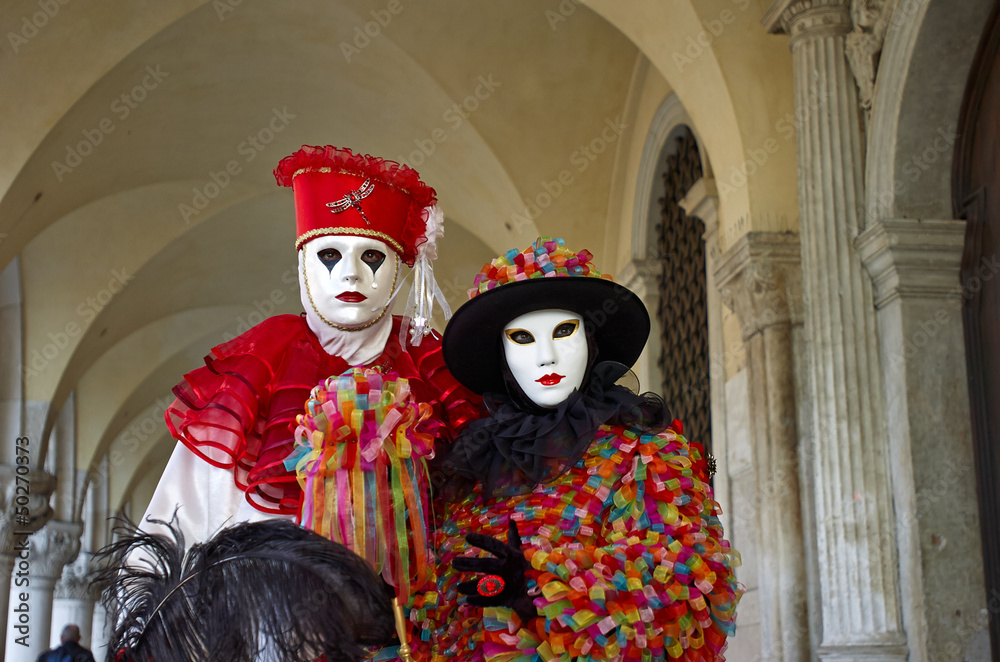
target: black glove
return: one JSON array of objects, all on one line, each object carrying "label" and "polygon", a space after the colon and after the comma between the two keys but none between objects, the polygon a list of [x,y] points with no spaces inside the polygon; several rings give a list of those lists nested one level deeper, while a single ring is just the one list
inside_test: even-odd
[{"label": "black glove", "polygon": [[[478,606],[504,606],[516,610],[523,623],[539,615],[527,591],[527,578],[525,572],[531,567],[521,550],[521,539],[514,520],[510,520],[507,540],[506,544],[495,538],[477,533],[471,533],[466,536],[466,541],[471,545],[489,552],[497,558],[480,558],[458,557],[451,562],[455,571],[464,572],[484,573],[485,577],[460,583],[457,588],[461,594],[468,596],[468,603]],[[502,579],[503,585],[501,590],[495,594],[483,595],[499,588],[499,582],[489,580],[491,575],[495,575]],[[483,592],[479,591],[482,582]]]}]

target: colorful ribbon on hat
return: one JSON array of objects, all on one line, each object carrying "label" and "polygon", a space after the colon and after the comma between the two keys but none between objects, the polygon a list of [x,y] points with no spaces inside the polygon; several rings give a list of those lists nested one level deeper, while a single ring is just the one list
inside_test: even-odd
[{"label": "colorful ribbon on hat", "polygon": [[296,448],[284,462],[288,471],[295,470],[304,495],[299,516],[301,525],[344,545],[361,556],[394,587],[402,604],[408,600],[411,587],[425,583],[428,569],[429,481],[426,460],[433,457],[433,435],[420,431],[420,424],[431,416],[431,406],[413,401],[407,380],[394,373],[383,374],[376,369],[354,368],[337,377],[330,377],[312,390],[303,415],[297,416]]},{"label": "colorful ribbon on hat", "polygon": [[520,252],[513,248],[486,265],[475,278],[473,287],[467,292],[470,299],[490,290],[515,282],[543,278],[578,277],[601,278],[607,280],[613,280],[609,274],[602,274],[591,261],[594,255],[585,249],[576,253],[566,248],[563,238],[538,237],[532,245]]}]

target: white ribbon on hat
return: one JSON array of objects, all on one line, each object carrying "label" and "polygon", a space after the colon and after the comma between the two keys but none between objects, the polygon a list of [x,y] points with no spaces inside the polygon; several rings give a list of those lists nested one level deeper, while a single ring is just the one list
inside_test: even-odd
[{"label": "white ribbon on hat", "polygon": [[[408,340],[414,346],[419,346],[424,338],[432,332],[431,322],[435,300],[439,305],[446,321],[451,317],[452,311],[434,276],[433,262],[437,257],[437,242],[444,234],[444,214],[437,205],[425,207],[422,211],[425,223],[425,242],[418,247],[413,269],[414,280],[404,308],[403,323],[400,328],[399,340],[402,347],[406,348]],[[396,292],[403,288],[401,282]]]}]

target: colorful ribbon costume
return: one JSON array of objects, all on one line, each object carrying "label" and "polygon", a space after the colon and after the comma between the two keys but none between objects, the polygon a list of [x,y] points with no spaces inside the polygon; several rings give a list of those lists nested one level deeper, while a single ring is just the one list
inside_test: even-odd
[{"label": "colorful ribbon costume", "polygon": [[[268,319],[232,341],[214,348],[205,365],[185,375],[185,381],[173,388],[177,398],[167,410],[166,419],[173,435],[199,456],[215,466],[234,470],[235,481],[258,510],[283,514],[298,514],[303,496],[294,472],[285,467],[284,461],[295,448],[294,423],[315,384],[350,368],[343,359],[326,354],[300,316],[282,315]],[[416,401],[428,404],[438,425],[434,436],[445,439],[478,415],[478,399],[455,381],[444,367],[438,337],[428,335],[419,346],[402,349],[397,338],[402,320],[393,318],[393,331],[381,356],[370,364],[392,371],[407,380]]]},{"label": "colorful ribbon costume", "polygon": [[[541,238],[523,251],[511,250],[483,268],[467,303],[455,313],[445,333],[443,348],[448,368],[462,383],[485,396],[491,416],[472,423],[448,450],[440,465],[475,483],[475,489],[451,502],[434,539],[441,563],[433,638],[442,659],[500,662],[566,660],[676,660],[710,662],[723,660],[727,637],[735,632],[735,608],[742,591],[732,572],[739,558],[723,537],[719,507],[712,497],[708,463],[702,445],[687,442],[677,421],[664,430],[666,409],[655,395],[635,395],[613,382],[639,356],[649,331],[649,317],[640,299],[596,270],[587,251],[571,253],[560,239]],[[588,340],[587,374],[580,388],[558,405],[545,407],[528,397],[505,358],[505,330],[510,321],[553,310],[569,312],[583,320]],[[480,591],[476,602],[506,606],[474,607],[461,595],[477,584],[465,580],[496,568],[509,571],[503,539],[513,554],[521,551],[531,568],[523,571],[536,614],[524,608],[524,594],[488,601]],[[543,366],[556,364],[555,348],[533,356]],[[460,557],[486,559],[485,544],[498,561],[455,561]],[[507,533],[513,519],[517,536]]]},{"label": "colorful ribbon costume", "polygon": [[[441,605],[435,614],[442,658],[476,661],[589,660],[722,660],[726,637],[734,633],[735,608],[741,591],[731,570],[738,558],[723,537],[718,508],[707,480],[707,465],[699,444],[689,444],[677,430],[647,435],[640,429],[602,426],[584,458],[554,482],[538,486],[528,495],[484,499],[479,489],[454,507],[435,538],[443,570],[437,587]],[[516,521],[530,563],[529,580],[540,593],[533,601],[540,615],[524,624],[511,609],[500,607],[483,609],[459,603],[455,588],[461,577],[449,567],[455,556],[478,553],[464,539],[472,531],[502,539],[511,518]]]}]

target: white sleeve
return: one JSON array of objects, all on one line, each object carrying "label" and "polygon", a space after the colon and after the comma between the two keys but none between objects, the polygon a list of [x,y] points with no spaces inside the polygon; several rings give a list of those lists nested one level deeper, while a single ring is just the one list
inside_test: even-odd
[{"label": "white sleeve", "polygon": [[164,470],[148,507],[139,524],[141,530],[151,533],[165,532],[164,527],[146,521],[151,517],[169,522],[175,511],[187,546],[208,540],[222,527],[245,521],[260,521],[273,518],[294,519],[292,515],[273,515],[256,510],[246,500],[243,492],[235,485],[232,470],[215,467],[193,453],[183,443],[178,442]]}]

